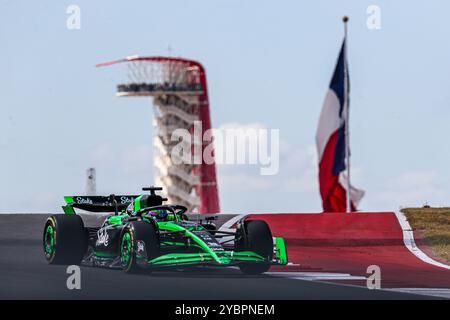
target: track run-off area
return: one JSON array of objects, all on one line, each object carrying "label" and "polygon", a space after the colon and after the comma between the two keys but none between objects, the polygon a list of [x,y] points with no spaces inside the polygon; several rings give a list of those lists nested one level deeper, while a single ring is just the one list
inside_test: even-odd
[{"label": "track run-off area", "polygon": [[[418,249],[406,227],[400,223],[401,216],[394,213],[364,213],[342,214],[248,214],[247,219],[262,219],[268,222],[275,236],[285,236],[290,264],[285,267],[274,267],[266,274],[258,276],[243,275],[235,268],[220,269],[214,268],[200,268],[129,275],[117,270],[81,267],[81,290],[68,290],[66,283],[67,279],[66,266],[48,265],[42,252],[42,229],[49,214],[0,214],[0,299],[178,299],[182,300],[209,299],[401,299],[450,298],[450,270],[431,259]],[[381,290],[369,290],[366,286],[367,268],[371,265],[378,265],[381,271]],[[223,229],[233,228],[234,223],[244,216],[232,215],[221,215],[217,223]],[[103,223],[104,215],[83,215],[86,226],[95,226]]]}]

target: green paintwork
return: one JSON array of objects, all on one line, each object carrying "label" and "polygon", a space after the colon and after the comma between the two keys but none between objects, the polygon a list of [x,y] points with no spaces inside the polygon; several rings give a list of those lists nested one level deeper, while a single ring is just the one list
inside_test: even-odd
[{"label": "green paintwork", "polygon": [[215,251],[211,249],[208,245],[197,236],[193,233],[187,229],[174,223],[170,222],[158,222],[158,225],[161,230],[174,231],[184,231],[186,236],[190,237],[196,243],[208,254],[218,263],[221,264],[228,263],[229,258],[223,257],[219,257]]},{"label": "green paintwork", "polygon": [[122,215],[117,215],[109,216],[107,219],[107,223],[110,225],[118,225],[122,224],[122,219],[129,216],[127,215],[129,214],[120,214]]},{"label": "green paintwork", "polygon": [[74,209],[71,205],[65,205],[67,206],[62,206],[64,213],[70,215],[76,214],[75,210]]},{"label": "green paintwork", "polygon": [[50,225],[48,225],[46,229],[45,236],[45,249],[44,247],[45,253],[49,256],[51,256],[53,254],[54,250],[54,230],[52,226]]},{"label": "green paintwork", "polygon": [[131,238],[129,232],[127,232],[123,235],[120,248],[121,252],[121,259],[124,264],[127,264],[129,261],[131,257],[131,245],[132,247]]},{"label": "green paintwork", "polygon": [[214,259],[210,256],[205,254],[166,254],[153,259],[148,261],[149,264],[153,265],[170,264],[177,265],[187,263],[195,263],[208,261],[212,261]]},{"label": "green paintwork", "polygon": [[287,264],[288,260],[286,247],[284,238],[280,237],[276,237],[275,240],[275,248],[276,258],[279,262],[280,264],[285,265]]},{"label": "green paintwork", "polygon": [[72,196],[64,196],[64,199],[66,203],[67,204],[69,205],[74,203],[74,200]]},{"label": "green paintwork", "polygon": [[106,257],[104,258],[111,257],[116,257],[117,255],[116,253],[100,252],[94,252],[94,255],[98,257]]},{"label": "green paintwork", "polygon": [[214,260],[214,257],[209,254],[205,253],[190,253],[186,254],[180,253],[176,253],[166,254],[153,259],[147,261],[148,264],[153,265],[174,265],[191,264],[195,264],[207,262],[214,262],[218,264],[224,265],[229,264],[235,264],[241,262],[265,262],[265,259],[261,256],[253,252],[249,251],[241,252],[224,251],[216,254],[221,257],[221,261]]},{"label": "green paintwork", "polygon": [[76,214],[76,213],[72,205],[74,202],[74,200],[72,196],[64,196],[64,199],[67,205],[61,207],[63,208],[64,213],[69,215]]},{"label": "green paintwork", "polygon": [[163,246],[183,246],[187,244],[183,242],[177,242],[165,241],[160,244]]},{"label": "green paintwork", "polygon": [[141,208],[141,202],[143,195],[140,196],[136,198],[135,197],[134,204],[134,212],[136,212],[140,210]]}]

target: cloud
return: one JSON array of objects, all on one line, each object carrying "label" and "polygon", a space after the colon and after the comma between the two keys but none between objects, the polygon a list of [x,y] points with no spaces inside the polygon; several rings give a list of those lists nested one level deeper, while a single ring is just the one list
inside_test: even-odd
[{"label": "cloud", "polygon": [[27,213],[31,212],[36,213],[45,213],[55,211],[59,211],[60,209],[61,199],[58,193],[49,191],[37,191],[29,198],[24,200],[24,202],[20,204],[22,208],[16,208],[16,212]]},{"label": "cloud", "polygon": [[[268,176],[260,175],[259,165],[249,165],[223,164],[217,166],[219,185],[222,198],[222,209],[228,212],[240,210],[247,211],[263,211],[268,212],[291,211],[320,210],[320,198],[318,192],[317,167],[317,156],[315,146],[311,145],[303,147],[296,146],[280,137],[279,146],[279,169],[277,174]],[[222,125],[219,129],[271,129],[261,123],[242,124],[234,122]]]},{"label": "cloud", "polygon": [[446,189],[440,183],[438,173],[432,170],[423,170],[421,171],[410,171],[404,172],[397,176],[389,179],[376,190],[369,194],[370,200],[369,207],[374,209],[395,210],[400,207],[413,206],[421,206],[426,203],[437,206],[446,205],[442,201],[448,193]]},{"label": "cloud", "polygon": [[152,145],[143,144],[139,145],[130,145],[124,148],[120,148],[108,143],[107,143],[96,146],[91,152],[89,158],[94,167],[98,167],[104,169],[112,169],[125,174],[139,174],[153,167],[153,149]]},{"label": "cloud", "polygon": [[97,168],[97,191],[99,194],[116,193],[123,193],[125,194],[139,192],[142,186],[154,185],[153,176],[154,171],[153,162],[153,146],[150,144],[130,144],[126,146],[120,146],[109,143],[105,143],[97,146],[91,151],[88,157],[90,166]]},{"label": "cloud", "polygon": [[315,147],[312,145],[301,148],[292,146],[285,142],[281,151],[281,157],[282,161],[280,165],[281,169],[280,169],[282,177],[284,181],[283,186],[283,191],[295,190],[307,192],[317,192],[318,188],[318,180],[317,176],[318,172],[317,161],[317,155]]},{"label": "cloud", "polygon": [[267,126],[262,123],[258,122],[243,124],[245,123],[233,122],[229,122],[221,125],[218,129],[222,130],[223,129],[241,129],[246,130],[251,129],[249,130],[260,129],[267,129]]},{"label": "cloud", "polygon": [[118,160],[120,168],[127,174],[139,174],[153,166],[153,149],[151,145],[137,145],[128,147],[121,153]]}]

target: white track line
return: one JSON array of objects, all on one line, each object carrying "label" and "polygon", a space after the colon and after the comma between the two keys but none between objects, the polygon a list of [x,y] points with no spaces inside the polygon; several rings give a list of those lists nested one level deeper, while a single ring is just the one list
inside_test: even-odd
[{"label": "white track line", "polygon": [[286,278],[298,280],[315,281],[346,280],[366,280],[366,278],[362,276],[354,276],[350,274],[344,273],[337,273],[315,272],[266,272],[266,274],[273,276]]},{"label": "white track line", "polygon": [[450,289],[442,288],[397,288],[391,289],[385,288],[382,290],[390,291],[406,293],[420,295],[428,296],[439,297],[450,299]]},{"label": "white track line", "polygon": [[431,258],[418,248],[415,242],[414,238],[413,231],[406,217],[402,212],[399,211],[395,213],[401,227],[403,231],[403,240],[405,245],[408,249],[411,252],[418,258],[423,261],[429,264],[449,270],[450,270],[450,266],[439,262]]},{"label": "white track line", "polygon": [[[362,280],[364,281],[368,279],[363,276],[354,276],[350,274],[342,273],[308,272],[268,272],[264,274],[267,274],[276,277],[296,280],[313,281],[322,281],[331,283],[334,285],[343,286],[347,286],[352,284],[333,283],[333,281],[337,281],[342,280],[349,281]],[[378,290],[411,294],[435,297],[445,298],[450,299],[450,289],[444,288],[383,288]],[[365,286],[360,286],[363,288]]]}]

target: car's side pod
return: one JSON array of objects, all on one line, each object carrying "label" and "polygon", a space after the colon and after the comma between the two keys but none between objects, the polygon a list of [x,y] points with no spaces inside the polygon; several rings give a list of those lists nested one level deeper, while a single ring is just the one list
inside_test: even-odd
[{"label": "car's side pod", "polygon": [[151,218],[146,218],[148,219],[144,219],[142,220],[148,223],[152,224],[155,229],[158,236],[159,236],[159,227],[157,222]]}]

